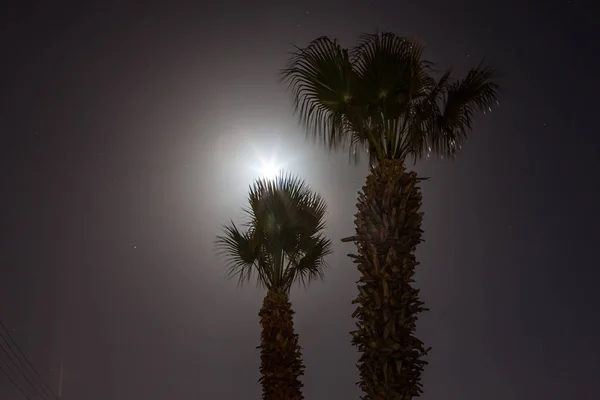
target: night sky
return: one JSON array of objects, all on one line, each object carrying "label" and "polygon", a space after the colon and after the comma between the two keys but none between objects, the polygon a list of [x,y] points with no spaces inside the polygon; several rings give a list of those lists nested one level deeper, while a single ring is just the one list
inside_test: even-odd
[{"label": "night sky", "polygon": [[[166,2],[137,6],[131,2],[17,2],[0,13],[0,319],[43,377],[57,391],[60,360],[64,357],[64,400],[259,399],[259,309],[265,293],[251,284],[242,288],[225,279],[224,262],[215,255],[214,240],[230,217],[239,222],[258,158],[273,155],[322,194],[329,204],[328,234],[335,243],[324,283],[293,289],[291,295],[306,366],[304,395],[308,399],[357,399],[357,351],[349,344],[358,272],[346,256],[354,247],[338,240],[352,234],[356,195],[367,173],[367,165],[350,165],[347,153],[331,154],[306,138],[292,110],[291,95],[277,77],[295,43],[301,47],[322,34],[337,38],[350,47],[361,32],[386,31],[419,38],[427,44],[425,56],[445,68],[453,63],[459,73],[484,58],[498,70],[502,93],[499,108],[479,118],[469,141],[455,161],[432,159],[417,163],[417,172],[432,179],[423,184],[425,242],[419,248],[418,284],[430,311],[420,318],[419,335],[433,348],[424,377],[424,399],[472,400],[595,399],[600,388],[600,316],[598,252],[600,216],[598,115],[599,69],[597,18],[590,1],[361,0],[349,1],[221,1],[213,2]],[[0,400],[23,399],[4,375],[0,375]]]}]

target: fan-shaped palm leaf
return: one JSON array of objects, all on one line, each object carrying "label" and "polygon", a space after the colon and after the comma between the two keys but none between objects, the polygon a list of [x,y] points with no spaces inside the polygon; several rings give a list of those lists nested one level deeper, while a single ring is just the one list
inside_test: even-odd
[{"label": "fan-shaped palm leaf", "polygon": [[253,235],[251,231],[241,233],[233,222],[224,227],[224,235],[217,237],[217,246],[220,255],[225,257],[229,266],[227,274],[229,278],[237,277],[239,285],[250,280],[254,273],[258,274],[257,285],[268,287],[271,273],[269,270],[270,265],[263,260],[264,255],[260,253],[261,244],[257,242],[261,239],[257,235]]},{"label": "fan-shaped palm leaf", "polygon": [[329,240],[319,235],[319,236],[310,238],[302,242],[299,247],[299,257],[293,261],[286,271],[287,276],[285,280],[291,284],[297,281],[305,287],[314,280],[323,278],[323,272],[325,268],[324,263],[324,255],[331,255],[331,244]]},{"label": "fan-shaped palm leaf", "polygon": [[326,37],[322,37],[313,41],[307,48],[299,49],[291,58],[287,68],[282,73],[282,79],[287,82],[293,94],[295,110],[298,114],[302,123],[307,127],[308,132],[314,133],[316,137],[320,137],[329,148],[335,149],[344,144],[348,124],[347,115],[353,91],[355,72],[352,67],[347,50],[342,49],[337,40],[332,40]]},{"label": "fan-shaped palm leaf", "polygon": [[444,98],[442,102],[443,111],[438,119],[438,123],[432,127],[433,134],[428,136],[432,149],[437,153],[450,156],[455,155],[458,149],[467,139],[467,134],[473,127],[474,118],[476,113],[490,111],[497,103],[499,89],[498,84],[494,82],[495,73],[492,68],[481,64],[476,68],[471,69],[465,78],[448,84],[444,93]]}]

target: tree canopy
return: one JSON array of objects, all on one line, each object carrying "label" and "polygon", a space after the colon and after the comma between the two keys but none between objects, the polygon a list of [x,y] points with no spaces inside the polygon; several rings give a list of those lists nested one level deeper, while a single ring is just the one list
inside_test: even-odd
[{"label": "tree canopy", "polygon": [[452,68],[437,70],[432,62],[423,60],[423,47],[418,41],[389,33],[361,35],[358,45],[350,50],[343,48],[337,40],[326,37],[317,38],[304,48],[298,48],[292,55],[286,68],[281,71],[281,76],[291,89],[296,112],[307,131],[322,141],[329,149],[347,148],[355,159],[363,148],[369,153],[371,164],[386,159],[404,159],[411,155],[415,160],[431,153],[452,157],[467,138],[467,133],[471,130],[475,112],[489,111],[496,105],[499,89],[494,81],[495,71],[482,63],[468,71],[463,79],[452,79]]},{"label": "tree canopy", "polygon": [[320,195],[312,191],[303,180],[290,174],[280,174],[276,179],[257,179],[250,189],[247,206],[244,210],[246,219],[243,232],[232,222],[225,226],[223,235],[217,237],[217,247],[228,263],[228,276],[238,278],[240,284],[251,280],[254,275],[259,286],[271,289],[289,290],[294,281],[306,285],[316,278],[321,279],[326,265],[324,257],[331,253],[331,242],[323,234],[325,223],[326,203]]}]

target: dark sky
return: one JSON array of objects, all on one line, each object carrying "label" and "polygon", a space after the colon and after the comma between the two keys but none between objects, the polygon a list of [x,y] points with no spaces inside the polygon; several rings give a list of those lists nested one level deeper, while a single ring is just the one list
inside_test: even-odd
[{"label": "dark sky", "polygon": [[[472,400],[593,399],[600,388],[600,310],[597,255],[599,216],[598,116],[599,68],[597,20],[590,1],[361,0],[349,1],[167,2],[137,6],[123,2],[19,2],[0,11],[0,317],[47,382],[56,390],[61,354],[65,357],[64,400],[258,399],[258,312],[264,293],[251,285],[241,288],[224,279],[223,263],[214,255],[214,237],[229,218],[239,221],[257,157],[277,152],[277,158],[325,196],[329,204],[328,231],[335,244],[325,282],[291,292],[307,370],[304,380],[306,399],[358,399],[355,349],[349,343],[357,272],[346,256],[353,248],[338,239],[352,233],[356,194],[367,173],[366,165],[350,166],[346,153],[332,155],[307,140],[293,115],[289,94],[276,78],[293,44],[304,45],[320,35],[334,36],[350,47],[361,32],[390,31],[426,41],[426,57],[444,67],[454,63],[460,72],[484,57],[499,70],[503,93],[499,108],[479,119],[471,139],[456,161],[431,160],[418,163],[417,170],[432,180],[424,184],[425,242],[419,249],[418,283],[430,311],[422,317],[418,332],[433,349],[424,378],[425,399]],[[0,374],[0,400],[22,398]]]}]

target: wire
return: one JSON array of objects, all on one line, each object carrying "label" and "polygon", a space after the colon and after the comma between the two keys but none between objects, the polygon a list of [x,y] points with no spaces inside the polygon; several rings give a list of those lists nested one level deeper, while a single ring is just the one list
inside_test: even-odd
[{"label": "wire", "polygon": [[[25,378],[30,385],[35,389],[38,394],[43,399],[51,397],[51,398],[58,399],[58,398],[45,382],[41,376],[34,367],[14,340],[2,322],[0,320],[0,337],[8,346],[15,358],[18,359],[23,369],[17,368]],[[31,370],[37,378],[37,385],[34,385],[29,378],[31,377]],[[12,357],[0,346],[4,352],[13,362]],[[39,387],[44,388],[45,393],[40,392]],[[16,348],[21,357],[15,352],[14,348]],[[2,334],[2,330],[6,331],[5,335]],[[10,340],[10,344],[6,338],[7,336]],[[36,380],[34,376],[33,380]],[[22,361],[25,360],[25,363]],[[26,367],[29,366],[29,369]]]},{"label": "wire", "polygon": [[[2,362],[6,365],[13,375],[14,378],[17,374],[16,370],[22,375],[32,388],[34,388],[37,393],[37,397],[38,397],[44,400],[48,397],[39,391],[39,385],[37,386],[32,382],[26,372],[30,372],[28,371],[24,372],[17,364],[13,358],[8,352],[0,341],[0,348],[5,355],[8,356],[6,360],[12,362],[13,366],[4,361]],[[4,337],[0,331],[0,338],[3,339],[5,343],[8,343]]]},{"label": "wire", "polygon": [[[11,349],[12,353],[16,355],[14,349],[15,347],[21,356],[22,357],[18,359],[28,373],[27,367],[22,360],[24,359],[30,369],[35,375],[48,395],[58,400],[58,397],[53,391],[46,383],[41,376],[33,366],[14,339],[12,337],[2,322],[0,320],[0,330],[5,330],[6,334],[10,340],[14,348],[9,347]],[[8,344],[5,338],[2,339]],[[2,337],[2,333],[0,331],[0,337]]]},{"label": "wire", "polygon": [[6,375],[9,380],[13,385],[27,400],[31,400],[31,399],[16,382],[7,371],[3,368],[1,364],[0,365],[0,371],[1,371]]}]

